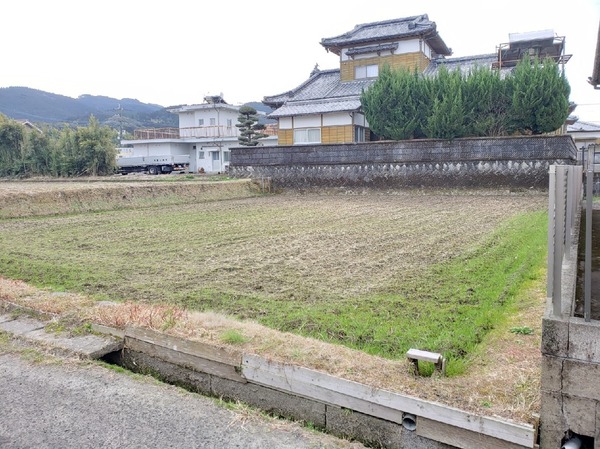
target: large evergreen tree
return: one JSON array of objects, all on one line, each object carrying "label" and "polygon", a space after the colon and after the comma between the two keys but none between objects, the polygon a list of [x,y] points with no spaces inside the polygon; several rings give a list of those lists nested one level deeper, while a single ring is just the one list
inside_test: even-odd
[{"label": "large evergreen tree", "polygon": [[362,94],[361,99],[367,120],[371,126],[371,130],[383,139],[403,140],[413,138],[419,125],[418,121],[419,117],[417,104],[412,101],[416,98],[411,93],[415,92],[417,83],[415,76],[406,70],[393,70],[386,64],[380,72],[378,78],[370,88]]},{"label": "large evergreen tree", "polygon": [[542,62],[536,58],[532,61],[526,58],[516,66],[511,76],[508,80],[511,86],[512,95],[511,112],[511,130],[524,134],[540,134],[554,131],[561,127],[568,116],[570,87],[563,74],[560,73],[558,66],[553,60],[547,59]]},{"label": "large evergreen tree", "polygon": [[462,91],[463,79],[460,70],[448,71],[446,67],[442,66],[439,71],[438,76],[434,79],[431,91],[432,95],[433,105],[427,118],[425,129],[426,136],[432,138],[439,138],[450,139],[465,136],[465,112]]},{"label": "large evergreen tree", "polygon": [[451,71],[442,66],[435,77],[430,78],[420,75],[416,71],[412,74],[404,69],[396,70],[384,67],[375,83],[360,96],[363,110],[372,131],[385,139],[399,140],[424,137],[449,139],[467,136],[494,136],[514,134],[537,134],[555,131],[562,126],[568,115],[570,87],[567,81],[559,71],[556,63],[551,60],[542,62],[525,60],[520,62],[512,72],[503,78],[499,72],[486,67],[475,67],[466,75],[459,69]]},{"label": "large evergreen tree", "polygon": [[488,68],[476,66],[470,70],[464,81],[462,88],[465,114],[465,134],[469,136],[497,136],[506,134],[507,126],[507,116],[509,112],[511,100],[511,95],[501,77],[499,72]]},{"label": "large evergreen tree", "polygon": [[256,109],[250,106],[242,106],[239,110],[238,121],[240,123],[236,124],[240,131],[240,135],[238,138],[239,144],[245,146],[255,146],[259,144],[258,140],[268,136],[260,131],[265,129],[264,125],[258,123],[258,117]]}]

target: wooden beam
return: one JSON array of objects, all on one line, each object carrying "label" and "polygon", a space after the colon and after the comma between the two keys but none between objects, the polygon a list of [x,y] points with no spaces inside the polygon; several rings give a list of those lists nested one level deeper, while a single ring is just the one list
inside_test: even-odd
[{"label": "wooden beam", "polygon": [[[451,446],[463,449],[524,449],[524,446],[472,431],[453,426],[437,421],[421,417],[417,418],[417,425],[416,432],[419,436],[447,444]],[[530,448],[533,446],[526,446]]]},{"label": "wooden beam", "polygon": [[126,327],[125,332],[125,348],[151,355],[174,364],[239,382],[245,383],[246,379],[239,373],[241,364],[241,353],[234,353],[199,342],[187,340],[163,334],[150,329],[131,327]]},{"label": "wooden beam", "polygon": [[133,338],[174,350],[179,352],[238,367],[241,365],[241,353],[226,350],[218,348],[213,345],[209,345],[201,342],[187,340],[172,336],[167,335],[150,329],[128,326],[125,331],[125,336]]},{"label": "wooden beam", "polygon": [[534,430],[532,426],[518,424],[489,417],[475,415],[458,409],[400,394],[378,389],[362,384],[301,367],[269,361],[254,355],[244,354],[242,362],[242,373],[248,381],[296,394],[308,398],[354,410],[401,424],[403,412],[414,414],[418,420],[422,417],[462,429],[468,430],[529,448],[533,447]]},{"label": "wooden beam", "polygon": [[236,370],[234,366],[199,357],[165,347],[126,336],[125,339],[125,348],[151,356],[181,367],[187,368],[199,372],[213,375],[242,383],[248,382]]}]

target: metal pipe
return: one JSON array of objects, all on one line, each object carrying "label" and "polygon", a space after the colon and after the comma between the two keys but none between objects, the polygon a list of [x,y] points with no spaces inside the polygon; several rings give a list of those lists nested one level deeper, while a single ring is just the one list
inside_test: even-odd
[{"label": "metal pipe", "polygon": [[416,416],[413,414],[406,413],[403,415],[402,422],[402,426],[407,430],[412,431],[416,430]]},{"label": "metal pipe", "polygon": [[581,439],[578,437],[572,437],[564,443],[561,447],[561,449],[580,449],[582,444]]}]

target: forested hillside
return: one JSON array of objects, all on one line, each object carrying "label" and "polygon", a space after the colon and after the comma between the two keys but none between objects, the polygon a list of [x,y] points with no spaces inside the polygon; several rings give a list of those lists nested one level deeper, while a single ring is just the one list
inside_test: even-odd
[{"label": "forested hillside", "polygon": [[[0,88],[0,113],[12,119],[25,120],[40,124],[59,125],[67,123],[74,125],[87,125],[90,115],[94,115],[102,125],[131,132],[134,128],[143,128],[178,127],[178,116],[167,111],[174,104],[166,107],[155,104],[143,103],[135,99],[126,98],[118,99],[105,96],[82,95],[77,98],[73,98],[26,87]],[[268,113],[273,110],[260,102],[250,102],[249,105],[262,112]],[[261,123],[273,122],[261,115]]]},{"label": "forested hillside", "polygon": [[129,130],[138,127],[152,127],[177,126],[177,116],[170,113],[161,105],[143,103],[135,99],[119,99],[102,96],[84,95],[74,98],[25,87],[0,88],[0,113],[14,119],[25,119],[35,123],[58,124],[66,123],[75,124],[87,124],[90,116],[94,115],[103,124],[116,128],[120,125]]}]

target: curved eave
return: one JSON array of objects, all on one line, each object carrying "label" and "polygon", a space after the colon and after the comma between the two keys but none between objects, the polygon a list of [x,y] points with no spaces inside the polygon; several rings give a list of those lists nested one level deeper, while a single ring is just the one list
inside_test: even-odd
[{"label": "curved eave", "polygon": [[363,45],[386,42],[395,42],[417,37],[421,38],[427,42],[437,54],[448,56],[452,54],[452,50],[447,46],[434,27],[428,30],[417,29],[411,32],[394,35],[384,36],[377,36],[359,39],[331,40],[329,43],[327,39],[323,39],[320,43],[325,49],[339,56],[343,48],[355,47]]},{"label": "curved eave", "polygon": [[305,116],[309,115],[333,113],[348,112],[348,113],[360,111],[361,107],[360,99],[348,99],[348,100],[313,102],[312,101],[287,104],[268,115],[269,118],[277,119],[285,117]]}]

